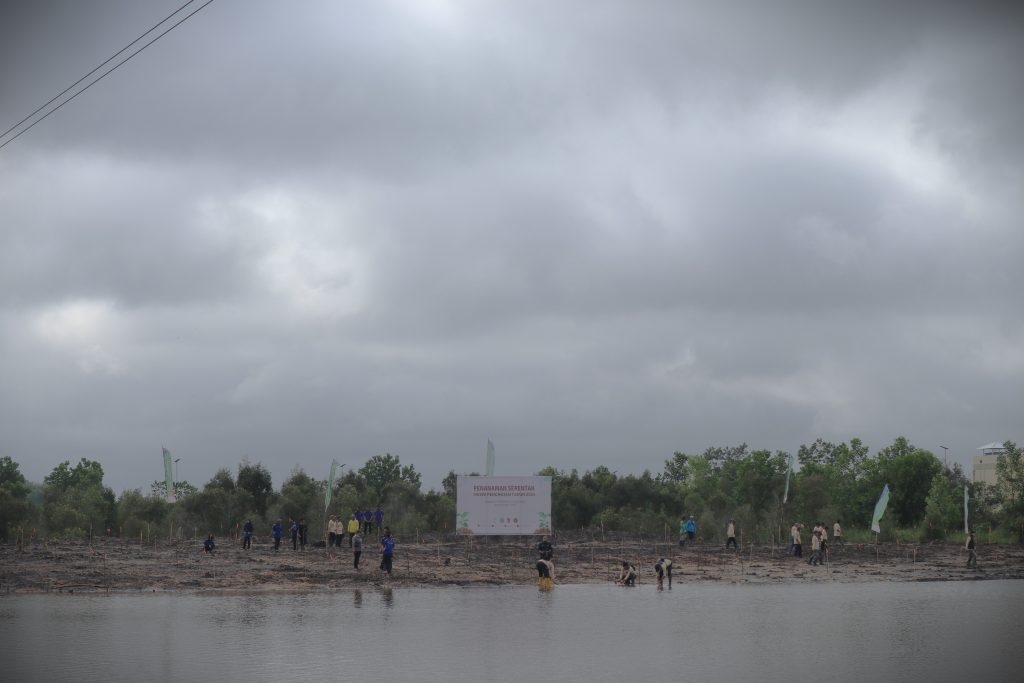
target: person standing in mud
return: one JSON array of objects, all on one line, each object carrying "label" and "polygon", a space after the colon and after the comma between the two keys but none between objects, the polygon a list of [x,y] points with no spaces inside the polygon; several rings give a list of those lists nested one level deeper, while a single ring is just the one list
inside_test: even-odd
[{"label": "person standing in mud", "polygon": [[802,550],[801,531],[802,525],[799,523],[794,523],[791,529],[791,533],[793,552],[794,556],[802,558]]},{"label": "person standing in mud", "polygon": [[842,545],[843,543],[843,532],[840,524],[840,520],[836,519],[833,525],[833,541],[835,544]]},{"label": "person standing in mud", "polygon": [[549,536],[545,535],[537,546],[537,548],[539,559],[551,561],[553,557],[553,547],[549,540]]},{"label": "person standing in mud", "polygon": [[291,539],[293,547],[293,551],[297,551],[298,547],[298,524],[294,519],[290,518],[290,525],[289,530],[291,535]]},{"label": "person standing in mud", "polygon": [[[371,511],[368,509],[363,511],[363,515],[365,530],[365,534],[368,536],[372,535],[373,529],[373,516]],[[380,530],[378,528],[378,533]]]},{"label": "person standing in mud", "polygon": [[327,524],[327,548],[330,549],[337,546],[337,521],[335,515],[330,515]]},{"label": "person standing in mud", "polygon": [[363,511],[356,509],[353,516],[357,522],[359,531],[363,532],[364,528],[364,522]]},{"label": "person standing in mud", "polygon": [[733,519],[730,519],[727,528],[727,538],[726,549],[729,549],[731,543],[734,549],[738,549],[736,538],[735,524]]},{"label": "person standing in mud", "polygon": [[811,535],[811,553],[807,563],[813,566],[820,564],[820,559],[821,537],[820,529],[816,524]]},{"label": "person standing in mud", "polygon": [[353,551],[353,565],[355,570],[359,572],[359,563],[362,552],[362,546],[363,538],[361,534],[358,530],[350,537],[351,546]]},{"label": "person standing in mud", "polygon": [[280,518],[275,523],[272,528],[272,534],[274,541],[274,551],[279,551],[283,530]]},{"label": "person standing in mud", "polygon": [[977,570],[977,561],[976,544],[973,530],[970,530],[968,536],[965,547],[969,554],[967,565],[968,569],[973,566]]},{"label": "person standing in mud", "polygon": [[389,527],[384,527],[382,536],[380,542],[382,556],[381,569],[389,578],[391,574],[393,563],[393,555],[395,543],[395,539],[391,534]]},{"label": "person standing in mud", "polygon": [[[693,515],[690,515],[683,525],[685,536],[685,541],[692,545],[695,543],[697,528]],[[681,539],[681,547],[684,543]]]},{"label": "person standing in mud", "polygon": [[349,535],[350,541],[350,548],[352,545],[352,539],[356,533],[360,532],[360,523],[357,518],[357,513],[353,513],[349,521],[347,530]]},{"label": "person standing in mud", "polygon": [[384,514],[381,506],[378,506],[374,514],[374,518],[376,525],[378,529],[383,529],[383,522]]},{"label": "person standing in mud", "polygon": [[254,528],[251,520],[247,520],[243,528],[243,549],[246,550],[251,549],[251,538],[253,534]]},{"label": "person standing in mud", "polygon": [[818,559],[819,564],[823,564],[825,563],[828,551],[828,535],[826,522],[822,521],[819,523],[821,536],[820,541]]},{"label": "person standing in mud", "polygon": [[304,551],[306,550],[307,540],[307,526],[305,522],[304,518],[300,518],[298,525],[298,532],[300,549]]}]

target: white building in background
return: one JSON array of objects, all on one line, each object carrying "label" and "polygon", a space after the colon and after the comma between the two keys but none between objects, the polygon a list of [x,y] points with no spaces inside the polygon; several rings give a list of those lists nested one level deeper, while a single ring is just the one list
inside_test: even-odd
[{"label": "white building in background", "polygon": [[994,442],[977,448],[983,454],[974,456],[972,478],[974,483],[982,483],[993,485],[997,484],[996,463],[999,455],[1005,453],[1005,449],[1002,443]]}]

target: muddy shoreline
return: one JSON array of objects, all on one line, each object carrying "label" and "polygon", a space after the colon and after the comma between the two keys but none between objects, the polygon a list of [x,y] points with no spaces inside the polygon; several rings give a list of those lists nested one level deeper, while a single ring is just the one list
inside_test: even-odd
[{"label": "muddy shoreline", "polygon": [[[174,541],[149,544],[113,539],[51,543],[34,541],[19,549],[16,545],[0,545],[0,594],[63,592],[69,593],[183,591],[248,592],[324,591],[389,585],[395,587],[534,585],[534,538],[473,539],[449,538],[406,543],[399,537],[392,576],[386,580],[378,569],[379,555],[371,545],[363,555],[359,572],[353,568],[351,551],[346,547],[329,554],[323,547],[294,552],[288,544],[276,553],[267,541],[257,541],[248,552],[232,539],[222,539],[214,556],[206,555],[197,541]],[[584,537],[555,539],[556,584],[612,583],[623,558],[638,567],[641,584],[654,584],[653,566],[659,557],[671,557],[675,564],[674,585],[697,581],[758,584],[797,582],[961,581],[966,580],[1024,579],[1024,546],[980,546],[978,570],[966,568],[966,552],[960,545],[850,544],[832,550],[827,566],[813,567],[798,558],[787,556],[784,548],[759,545],[743,547],[739,552],[707,545],[681,549],[672,543],[628,538],[611,540]]]}]

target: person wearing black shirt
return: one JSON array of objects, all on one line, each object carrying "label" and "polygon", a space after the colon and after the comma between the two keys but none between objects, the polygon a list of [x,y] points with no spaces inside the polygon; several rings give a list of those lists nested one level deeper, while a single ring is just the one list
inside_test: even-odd
[{"label": "person wearing black shirt", "polygon": [[254,528],[251,520],[247,520],[243,528],[243,549],[251,549],[251,539],[253,534]]}]

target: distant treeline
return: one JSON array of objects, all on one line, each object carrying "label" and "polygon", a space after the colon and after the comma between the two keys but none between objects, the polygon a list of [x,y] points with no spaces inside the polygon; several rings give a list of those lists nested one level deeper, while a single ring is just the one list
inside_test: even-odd
[{"label": "distant treeline", "polygon": [[[656,535],[677,533],[681,517],[693,515],[705,542],[724,541],[725,523],[734,518],[744,541],[764,543],[779,539],[793,521],[842,521],[843,527],[855,533],[868,527],[876,499],[886,483],[892,492],[882,526],[887,536],[897,531],[909,540],[939,539],[963,533],[964,487],[968,491],[970,525],[1004,540],[1024,541],[1024,450],[1007,441],[997,464],[998,486],[970,483],[957,463],[949,469],[929,451],[914,447],[902,436],[872,456],[859,439],[836,444],[821,439],[799,448],[794,459],[786,452],[749,449],[747,445],[709,448],[699,456],[675,452],[661,472],[621,475],[602,465],[583,473],[547,467],[536,474],[553,476],[552,513],[555,529],[598,529]],[[266,535],[275,520],[305,519],[313,540],[323,535],[326,514],[337,514],[347,521],[353,510],[384,508],[386,523],[406,537],[416,532],[454,532],[456,472],[448,472],[439,491],[422,491],[420,475],[412,465],[402,465],[397,455],[374,455],[359,470],[349,470],[335,482],[328,511],[324,506],[328,483],[296,469],[277,490],[263,464],[242,461],[235,472],[221,468],[201,489],[187,482],[175,482],[176,502],[167,502],[164,482],[153,482],[148,492],[130,489],[117,496],[104,483],[101,463],[83,458],[75,465],[62,461],[39,485],[27,482],[13,458],[0,457],[0,538],[11,542],[17,537],[80,538],[98,534],[151,540],[233,534],[250,518],[258,535]]]}]

